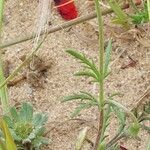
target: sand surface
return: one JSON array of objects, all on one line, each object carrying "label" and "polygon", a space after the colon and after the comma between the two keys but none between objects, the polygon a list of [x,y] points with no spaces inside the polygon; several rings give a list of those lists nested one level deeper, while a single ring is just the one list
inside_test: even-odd
[{"label": "sand surface", "polygon": [[[80,64],[66,53],[66,49],[74,49],[84,53],[98,63],[98,42],[96,21],[92,19],[92,21],[79,24],[69,29],[53,33],[49,35],[41,47],[37,54],[42,59],[46,65],[50,65],[47,71],[40,79],[42,83],[37,87],[33,87],[29,80],[24,80],[9,88],[9,96],[11,105],[17,105],[24,101],[29,101],[34,105],[34,109],[38,111],[47,112],[49,117],[47,126],[47,136],[51,142],[44,150],[74,150],[75,141],[80,130],[85,127],[89,127],[88,137],[93,143],[96,136],[97,130],[98,112],[96,108],[92,108],[81,113],[76,120],[70,120],[70,115],[78,103],[74,102],[66,103],[61,103],[64,96],[81,90],[90,91],[94,94],[97,94],[98,90],[95,84],[92,84],[89,79],[75,77],[73,74],[81,68]],[[111,73],[105,83],[106,95],[116,92],[122,93],[120,97],[116,97],[116,100],[131,110],[135,106],[138,101],[150,84],[150,30],[148,24],[145,24],[141,32],[142,38],[139,42],[134,36],[137,31],[131,30],[133,31],[128,32],[117,26],[111,24],[110,16],[104,16],[105,34],[105,40],[106,44],[109,38],[113,38],[113,46],[111,64]],[[38,2],[35,0],[13,0],[7,0],[5,10],[5,23],[3,37],[3,41],[9,41],[22,36],[27,35],[33,31],[34,31],[34,27]],[[9,60],[10,64],[10,72],[21,63],[21,57],[30,53],[33,45],[33,41],[29,41],[15,45],[5,49],[4,60]],[[141,130],[139,136],[141,140],[140,141],[128,139],[122,140],[122,145],[124,145],[130,150],[145,150],[149,135],[146,131]],[[85,0],[77,1],[77,5],[80,12],[80,16],[89,13],[85,10],[89,7],[87,4],[83,5]],[[52,11],[53,19],[51,20],[52,26],[59,24],[63,21],[56,11]],[[117,122],[112,119],[112,123],[107,133],[114,136]],[[130,66],[122,70],[130,61],[129,57],[130,57],[137,62],[133,67]],[[93,150],[90,144],[86,142],[83,150]],[[20,73],[29,71],[26,67]],[[146,41],[149,45],[146,45],[142,40]]]}]

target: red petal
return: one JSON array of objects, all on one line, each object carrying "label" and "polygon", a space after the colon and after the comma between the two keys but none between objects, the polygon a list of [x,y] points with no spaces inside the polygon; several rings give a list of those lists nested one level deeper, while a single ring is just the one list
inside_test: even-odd
[{"label": "red petal", "polygon": [[74,6],[74,2],[70,0],[54,0],[57,7],[58,12],[59,12],[63,19],[64,18],[66,20],[70,20],[75,19],[78,15],[78,13],[75,4]]}]

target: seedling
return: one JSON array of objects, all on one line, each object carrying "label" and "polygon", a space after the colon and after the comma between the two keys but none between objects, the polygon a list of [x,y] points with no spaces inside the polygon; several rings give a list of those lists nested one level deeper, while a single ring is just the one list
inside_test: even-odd
[{"label": "seedling", "polygon": [[19,111],[14,107],[13,106],[10,110],[10,115],[6,115],[3,117],[7,124],[11,134],[12,134],[13,137],[18,149],[40,149],[41,145],[46,144],[48,143],[47,139],[43,137],[43,136],[45,132],[45,128],[44,126],[47,121],[47,115],[42,113],[35,113],[34,114],[32,105],[28,103],[23,103]]},{"label": "seedling", "polygon": [[[9,111],[8,96],[7,90],[7,86],[5,84],[4,86],[0,88],[0,97],[3,110],[3,113],[8,113]],[[4,0],[0,0],[0,45],[1,43],[1,33],[3,22],[3,18],[4,4]],[[0,85],[3,81],[4,82],[5,79],[3,71],[2,56],[2,52],[0,49]]]},{"label": "seedling", "polygon": [[145,121],[149,121],[150,123],[150,102],[145,103],[142,107],[141,110],[138,110],[138,108],[135,108],[133,111],[136,117],[137,117],[142,128],[146,130],[150,133],[150,127],[145,125],[144,123]]},{"label": "seedling", "polygon": [[131,15],[132,22],[137,25],[140,24],[147,23],[149,20],[149,15],[148,11],[149,7],[148,9],[148,3],[146,4],[145,2],[143,10],[138,11],[133,15]]},{"label": "seedling", "polygon": [[125,13],[120,7],[117,1],[115,0],[108,0],[108,2],[110,6],[114,12],[116,16],[113,20],[113,23],[119,24],[126,28],[127,29],[129,29],[131,25],[129,21],[129,19],[127,15]]}]

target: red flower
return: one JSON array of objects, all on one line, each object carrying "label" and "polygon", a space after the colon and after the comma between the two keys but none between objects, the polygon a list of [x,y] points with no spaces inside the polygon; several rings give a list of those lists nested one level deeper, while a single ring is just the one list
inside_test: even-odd
[{"label": "red flower", "polygon": [[75,5],[73,0],[54,0],[55,2],[56,7],[58,11],[62,17],[63,18],[66,20],[70,20],[75,19],[78,15],[78,13]]}]

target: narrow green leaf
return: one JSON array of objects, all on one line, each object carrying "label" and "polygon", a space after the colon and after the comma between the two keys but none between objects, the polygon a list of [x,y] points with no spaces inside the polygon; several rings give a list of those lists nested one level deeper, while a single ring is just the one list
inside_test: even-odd
[{"label": "narrow green leaf", "polygon": [[129,135],[133,137],[136,137],[138,134],[140,129],[140,125],[136,123],[132,123],[129,128],[128,131]]},{"label": "narrow green leaf", "polygon": [[32,121],[35,127],[36,125],[37,127],[40,126],[44,125],[46,122],[48,118],[47,114],[43,114],[43,116],[41,113],[37,113],[33,115],[33,120]]},{"label": "narrow green leaf", "polygon": [[136,24],[136,25],[145,23],[149,21],[148,9],[146,8],[148,8],[146,3],[144,3],[144,9],[137,12],[133,15],[130,15],[131,18],[133,23]]},{"label": "narrow green leaf", "polygon": [[19,114],[18,113],[15,107],[12,107],[10,110],[11,115],[13,120],[15,121],[13,122],[19,122],[20,120]]},{"label": "narrow green leaf", "polygon": [[[2,104],[2,108],[4,113],[5,114],[9,112],[9,106],[8,99],[7,86],[5,85],[4,87],[0,88],[0,100]],[[3,17],[4,5],[4,0],[0,0],[0,38],[1,38],[1,34],[3,21]],[[0,84],[4,82],[5,80],[3,69],[2,59],[1,50],[0,53]],[[1,39],[0,40],[0,45],[1,43]]]},{"label": "narrow green leaf", "polygon": [[[7,86],[6,85],[0,89],[0,97],[2,105],[2,107],[4,114],[8,113],[9,111],[8,95],[7,90]],[[5,79],[2,67],[2,62],[0,57],[0,84],[5,81]]]},{"label": "narrow green leaf", "polygon": [[23,102],[21,109],[20,110],[20,114],[21,120],[26,122],[31,121],[33,114],[33,108],[31,104],[25,102],[24,104]]},{"label": "narrow green leaf", "polygon": [[78,136],[75,147],[75,150],[81,150],[83,144],[86,138],[87,133],[88,129],[88,127],[85,127],[85,128],[81,130]]},{"label": "narrow green leaf", "polygon": [[42,114],[41,113],[37,113],[33,115],[33,120],[32,121],[35,126],[38,126],[39,122],[41,122],[42,118]]},{"label": "narrow green leaf", "polygon": [[98,149],[99,150],[106,150],[106,145],[104,141],[100,143],[99,142]]},{"label": "narrow green leaf", "polygon": [[8,116],[3,116],[3,118],[7,124],[9,128],[10,127],[13,127],[14,125],[14,124],[10,117]]},{"label": "narrow green leaf", "polygon": [[[149,20],[150,22],[150,1],[148,0],[147,1],[147,8]],[[150,149],[150,148],[149,147],[149,149]]]},{"label": "narrow green leaf", "polygon": [[99,80],[97,76],[92,72],[88,71],[80,71],[76,73],[75,72],[75,76],[84,76],[94,78],[96,82],[99,82]]},{"label": "narrow green leaf", "polygon": [[97,102],[97,98],[96,98],[91,94],[87,92],[83,91],[80,91],[80,93],[84,94],[90,97],[92,101],[93,100],[95,102]]},{"label": "narrow green leaf", "polygon": [[149,138],[147,146],[147,150],[150,150],[150,138]]},{"label": "narrow green leaf", "polygon": [[118,19],[116,20],[119,20],[120,24],[124,26],[124,27],[128,29],[130,26],[127,15],[126,15],[120,7],[118,3],[117,4],[116,0],[108,0],[108,2],[110,6],[116,15]]},{"label": "narrow green leaf", "polygon": [[105,58],[104,71],[104,76],[107,76],[108,71],[109,73],[108,68],[110,61],[112,48],[112,42],[113,41],[109,40],[106,50]]},{"label": "narrow green leaf", "polygon": [[93,72],[98,78],[100,76],[99,72],[94,62],[86,58],[85,55],[82,54],[73,50],[67,50],[66,52],[68,53],[77,59],[81,61],[80,62],[86,65],[86,69],[87,68],[93,71]]},{"label": "narrow green leaf", "polygon": [[96,102],[98,101],[92,96],[91,95],[87,95],[87,93],[80,92],[82,93],[76,94],[76,93],[69,96],[66,96],[63,101],[63,102],[77,100],[82,100],[80,101],[84,100],[88,100]]},{"label": "narrow green leaf", "polygon": [[1,128],[3,132],[5,137],[5,141],[7,149],[8,150],[17,150],[16,146],[10,133],[6,123],[5,122],[1,117],[0,122],[0,128]]},{"label": "narrow green leaf", "polygon": [[126,116],[124,112],[122,110],[115,106],[112,106],[113,110],[117,116],[117,117],[119,121],[120,125],[124,125],[126,121]]},{"label": "narrow green leaf", "polygon": [[72,118],[77,116],[82,110],[87,109],[88,109],[93,106],[97,104],[92,103],[94,104],[90,103],[83,103],[79,105],[74,111],[71,115]]},{"label": "narrow green leaf", "polygon": [[6,144],[0,139],[0,150],[7,150]]}]

